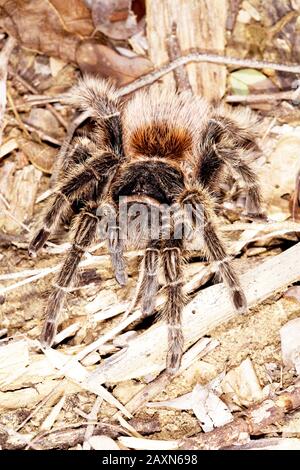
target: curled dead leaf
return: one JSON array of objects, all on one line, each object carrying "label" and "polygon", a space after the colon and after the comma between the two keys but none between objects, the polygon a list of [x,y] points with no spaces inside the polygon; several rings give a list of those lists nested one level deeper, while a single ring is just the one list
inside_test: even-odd
[{"label": "curled dead leaf", "polygon": [[62,60],[75,62],[75,57],[76,49],[81,39],[90,35],[94,29],[90,13],[83,0],[71,0],[67,2],[62,2],[58,0],[47,1],[41,0],[25,0],[21,1],[13,0],[0,0],[0,7],[1,11],[0,26],[12,36],[17,38],[20,43],[27,48],[32,49],[51,56],[61,58]]},{"label": "curled dead leaf", "polygon": [[45,173],[50,174],[52,173],[52,169],[57,153],[56,149],[47,145],[38,143],[33,141],[29,141],[24,139],[20,143],[20,147],[23,151],[27,157],[30,162],[38,169]]},{"label": "curled dead leaf", "polygon": [[94,74],[98,74],[103,77],[108,78],[113,78],[119,86],[126,84],[134,80],[140,76],[150,71],[152,67],[152,63],[146,58],[137,56],[137,57],[130,58],[122,56],[113,50],[104,45],[98,43],[94,40],[86,40],[81,43],[77,50],[76,59],[82,72]]}]

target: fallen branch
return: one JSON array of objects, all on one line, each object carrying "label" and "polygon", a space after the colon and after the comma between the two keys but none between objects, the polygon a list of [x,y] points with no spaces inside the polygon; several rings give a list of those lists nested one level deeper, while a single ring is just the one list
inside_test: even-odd
[{"label": "fallen branch", "polygon": [[247,444],[243,446],[233,446],[225,449],[228,450],[300,450],[300,438],[289,438],[277,437],[275,438],[265,438],[252,440]]},{"label": "fallen branch", "polygon": [[6,100],[7,96],[6,91],[6,84],[7,80],[8,64],[9,58],[16,44],[16,40],[10,36],[7,40],[0,53],[0,147],[2,143],[2,136],[4,125],[4,117],[6,106]]},{"label": "fallen branch", "polygon": [[[157,374],[165,368],[165,364],[167,349],[167,326],[164,322],[160,321],[130,342],[126,351],[118,352],[105,361],[93,374],[94,379],[97,383],[112,382],[118,382],[151,374]],[[229,293],[223,284],[218,284],[201,291],[185,308],[183,314],[183,330],[185,341],[185,350],[205,335],[221,324],[226,322],[239,315],[234,309],[231,302]],[[253,306],[300,279],[300,264],[296,262],[300,256],[300,242],[283,253],[266,261],[254,269],[247,272],[240,277],[241,283],[245,291],[249,307]],[[103,344],[104,337],[112,337],[109,333],[97,340]],[[132,316],[139,318],[139,312],[135,312]]]}]

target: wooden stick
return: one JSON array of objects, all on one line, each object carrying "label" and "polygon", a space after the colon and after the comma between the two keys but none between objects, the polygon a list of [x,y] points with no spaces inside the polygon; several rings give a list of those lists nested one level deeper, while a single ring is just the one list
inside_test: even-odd
[{"label": "wooden stick", "polygon": [[[93,375],[96,383],[117,382],[151,374],[157,374],[165,368],[165,364],[167,348],[167,325],[161,321],[130,342],[127,349],[113,355],[98,368]],[[281,254],[265,261],[260,265],[242,275],[240,279],[250,307],[255,305],[300,279],[300,265],[297,261],[300,257],[300,242]],[[185,341],[185,350],[206,334],[221,324],[226,322],[239,315],[234,309],[231,302],[229,293],[223,284],[218,284],[201,291],[185,308],[183,314],[183,330]],[[132,315],[138,317],[137,312]]]},{"label": "wooden stick", "polygon": [[178,67],[194,62],[214,63],[216,64],[257,69],[268,69],[296,74],[300,74],[300,65],[293,65],[279,64],[271,62],[246,59],[241,59],[214,54],[210,54],[198,52],[194,52],[187,55],[182,56],[169,63],[166,64],[150,73],[143,76],[128,85],[120,88],[119,95],[124,96],[137,90],[153,83],[168,73],[174,70]]},{"label": "wooden stick", "polygon": [[7,78],[8,64],[9,58],[16,44],[16,40],[10,36],[7,40],[0,53],[0,147],[2,143],[2,137],[4,126],[4,117],[6,106],[6,86]]},{"label": "wooden stick", "polygon": [[273,103],[275,101],[287,100],[290,101],[297,100],[297,95],[298,89],[296,90],[290,90],[272,93],[253,94],[249,95],[230,95],[225,98],[226,102],[231,103],[239,103],[248,104],[264,102],[269,102]]},{"label": "wooden stick", "polygon": [[[180,46],[178,38],[176,33],[177,29],[177,25],[173,21],[171,34],[166,38],[166,43],[168,54],[170,61],[174,60],[182,55]],[[187,71],[184,66],[174,69],[174,75],[176,86],[177,92],[187,91],[192,92],[192,88],[189,79]]]}]

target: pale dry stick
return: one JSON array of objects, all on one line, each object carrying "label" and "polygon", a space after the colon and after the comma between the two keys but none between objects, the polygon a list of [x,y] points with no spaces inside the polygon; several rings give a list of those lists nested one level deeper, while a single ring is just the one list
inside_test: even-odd
[{"label": "pale dry stick", "polygon": [[[88,421],[96,421],[97,423],[97,416],[101,406],[103,402],[103,398],[98,396],[97,396],[90,413],[87,415],[88,419]],[[89,444],[89,440],[92,436],[94,431],[94,424],[91,424],[87,426],[83,442],[83,450],[89,450],[91,449],[91,445]]]},{"label": "pale dry stick", "polygon": [[86,357],[87,355],[114,338],[115,336],[133,323],[140,319],[142,314],[140,311],[136,311],[131,315],[127,317],[123,320],[117,325],[108,332],[87,346],[81,351],[74,356],[74,360],[80,361]]},{"label": "pale dry stick", "polygon": [[139,433],[137,432],[135,428],[124,419],[120,413],[119,411],[116,416],[117,419],[122,427],[126,429],[132,436],[139,438],[144,437]]},{"label": "pale dry stick", "polygon": [[[108,382],[115,383],[151,374],[157,374],[165,368],[165,359],[167,351],[167,325],[162,321],[155,324],[130,342],[126,350],[121,353],[117,353],[112,356],[96,369],[91,379],[99,383],[104,383]],[[207,288],[201,291],[185,306],[183,314],[183,331],[186,349],[215,328],[239,315],[233,308],[229,294],[223,283],[221,283]],[[256,305],[284,288],[300,279],[300,264],[294,261],[300,258],[300,242],[284,252],[267,260],[240,276],[241,284],[245,292],[249,307]],[[138,317],[137,311],[131,317]],[[99,342],[103,344],[101,337]]]},{"label": "pale dry stick", "polygon": [[57,272],[60,268],[61,266],[60,264],[53,267],[47,268],[45,268],[38,273],[38,274],[31,276],[11,285],[3,287],[0,288],[0,295],[4,295],[4,294],[13,290],[41,279],[47,275]]},{"label": "pale dry stick", "polygon": [[230,95],[225,98],[226,102],[231,103],[254,104],[254,103],[267,102],[274,103],[274,101],[289,100],[295,100],[296,95],[294,90],[285,91],[273,93],[251,94],[252,95]]},{"label": "pale dry stick", "polygon": [[49,104],[53,103],[57,103],[66,104],[68,98],[66,94],[59,94],[55,96],[40,95],[26,96],[24,105],[20,105],[20,107],[23,106],[32,106],[49,103]]},{"label": "pale dry stick", "polygon": [[[107,342],[111,340],[119,333],[136,321],[140,320],[142,314],[140,310],[139,310],[126,317],[115,327],[107,333],[102,336],[87,346],[81,351],[74,356],[74,360],[80,361],[90,353],[102,346]],[[197,284],[198,276],[196,274],[195,278],[197,278],[190,281],[189,287]],[[162,297],[158,302],[163,302]],[[93,378],[88,382],[93,383]],[[95,382],[97,383],[97,379]],[[123,351],[120,352],[123,353]]]},{"label": "pale dry stick", "polygon": [[[11,285],[0,288],[0,295],[2,295],[13,290],[23,286],[41,279],[48,275],[57,272],[61,267],[61,263],[49,268],[44,268],[40,270],[35,274],[20,281]],[[109,255],[103,255],[101,256],[93,256],[86,259],[81,262],[79,266],[81,267],[85,267],[90,265],[97,264],[99,260],[103,260],[103,257]]]},{"label": "pale dry stick", "polygon": [[[105,389],[102,385],[94,384],[93,392],[124,413],[127,417],[131,418],[131,415],[126,409],[110,392]],[[17,427],[16,431],[18,431],[26,425],[37,413],[46,404],[53,394],[55,392],[63,385],[64,379],[58,382],[50,391],[35,407],[22,423]],[[72,376],[72,369],[74,369],[74,364],[76,364],[76,356],[72,356],[64,363],[63,367],[60,368],[55,365],[53,366],[56,368],[63,374],[67,377],[69,371]],[[72,381],[76,383],[82,388],[91,391],[90,389],[86,388],[83,382],[81,383],[71,378]],[[79,365],[79,366],[84,370],[83,366]]]},{"label": "pale dry stick", "polygon": [[0,275],[0,281],[14,280],[15,279],[32,277],[33,276],[38,274],[49,268],[40,268],[38,269],[29,269],[21,271],[11,273],[3,274]]},{"label": "pale dry stick", "polygon": [[[134,92],[143,87],[150,85],[172,71],[178,68],[193,62],[204,62],[239,67],[243,67],[257,69],[270,69],[278,71],[282,71],[295,74],[300,74],[300,65],[279,64],[271,62],[247,59],[241,59],[214,54],[203,53],[194,51],[195,52],[179,57],[172,61],[142,76],[128,85],[121,87],[118,92],[120,97]],[[67,95],[62,94],[55,97],[39,97],[39,100],[47,102],[67,102]],[[29,97],[27,101],[34,101],[35,97]],[[279,92],[283,94],[287,92]]]},{"label": "pale dry stick", "polygon": [[27,138],[31,137],[25,126],[22,120],[14,103],[14,101],[8,87],[7,90],[7,95],[8,101],[15,117],[20,127]]},{"label": "pale dry stick", "polygon": [[102,398],[111,405],[115,407],[123,413],[126,417],[131,418],[132,416],[124,406],[115,398],[113,394],[108,391],[105,387],[94,382],[93,383],[89,382],[90,373],[76,360],[76,356],[70,358],[64,354],[51,348],[45,348],[41,347],[42,351],[52,365],[64,376],[70,379],[81,388],[90,392],[94,393]]},{"label": "pale dry stick", "polygon": [[4,117],[6,106],[6,99],[7,95],[6,90],[7,84],[7,80],[8,64],[10,56],[16,44],[16,40],[10,36],[5,43],[0,53],[0,147],[2,143],[2,137],[4,125]]},{"label": "pale dry stick", "polygon": [[65,403],[66,397],[65,393],[63,395],[53,407],[48,415],[41,425],[39,430],[45,431],[50,430],[57,419]]}]

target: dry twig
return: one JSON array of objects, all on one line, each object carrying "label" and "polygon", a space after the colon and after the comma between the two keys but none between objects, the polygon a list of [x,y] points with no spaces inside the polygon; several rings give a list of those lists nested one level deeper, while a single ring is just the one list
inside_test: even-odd
[{"label": "dry twig", "polygon": [[141,77],[128,85],[121,88],[119,94],[120,96],[124,96],[153,83],[168,73],[176,69],[177,68],[192,62],[201,62],[212,63],[237,67],[244,67],[256,69],[268,69],[296,74],[300,74],[300,65],[289,65],[270,62],[247,59],[240,59],[213,54],[210,54],[198,52],[194,52],[187,55],[184,55]]}]

